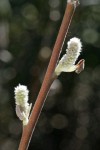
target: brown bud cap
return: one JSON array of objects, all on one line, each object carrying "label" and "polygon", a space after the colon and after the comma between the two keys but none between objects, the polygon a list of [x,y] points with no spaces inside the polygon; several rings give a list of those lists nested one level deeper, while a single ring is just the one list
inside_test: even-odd
[{"label": "brown bud cap", "polygon": [[82,70],[83,72],[85,65],[85,61],[86,60],[82,59],[75,65],[77,66],[75,71],[78,75]]}]

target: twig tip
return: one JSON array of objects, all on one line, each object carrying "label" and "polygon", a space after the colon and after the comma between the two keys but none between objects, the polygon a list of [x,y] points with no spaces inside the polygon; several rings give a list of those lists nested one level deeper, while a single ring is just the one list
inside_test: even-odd
[{"label": "twig tip", "polygon": [[67,3],[70,3],[75,5],[76,8],[80,3],[79,0],[67,0]]}]

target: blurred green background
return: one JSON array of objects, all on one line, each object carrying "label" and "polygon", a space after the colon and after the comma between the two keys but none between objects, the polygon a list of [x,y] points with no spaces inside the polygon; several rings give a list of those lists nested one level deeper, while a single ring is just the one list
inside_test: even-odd
[{"label": "blurred green background", "polygon": [[[84,71],[78,75],[74,73],[62,73],[58,79],[54,81],[42,112],[31,141],[29,150],[90,150],[100,150],[100,0],[80,0],[80,5],[76,11],[61,55],[65,53],[66,45],[68,40],[73,37],[77,37],[80,38],[83,44],[83,51],[80,57],[86,59],[86,66]],[[14,87],[20,83],[21,84],[27,85],[30,92],[30,102],[34,103],[40,88],[51,54],[59,29],[62,20],[66,5],[66,0],[0,0],[0,150],[17,150],[18,148],[22,130],[22,125],[15,113]]]}]

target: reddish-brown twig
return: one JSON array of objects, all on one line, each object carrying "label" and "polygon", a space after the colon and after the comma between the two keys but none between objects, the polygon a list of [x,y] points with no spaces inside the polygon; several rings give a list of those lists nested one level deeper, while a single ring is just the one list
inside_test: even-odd
[{"label": "reddish-brown twig", "polygon": [[20,140],[19,150],[27,150],[31,139],[32,134],[34,130],[40,114],[44,104],[46,98],[49,91],[50,87],[52,83],[56,77],[57,76],[53,76],[53,75],[55,68],[57,62],[62,48],[63,44],[64,41],[69,28],[70,22],[71,24],[72,17],[74,13],[76,7],[78,3],[78,0],[68,0],[67,6],[65,12],[63,20],[59,31],[58,36],[56,40],[52,54],[48,67],[46,74],[44,78],[44,80],[41,88],[36,101],[31,114],[30,117],[28,125],[23,128],[23,131],[21,141]]}]

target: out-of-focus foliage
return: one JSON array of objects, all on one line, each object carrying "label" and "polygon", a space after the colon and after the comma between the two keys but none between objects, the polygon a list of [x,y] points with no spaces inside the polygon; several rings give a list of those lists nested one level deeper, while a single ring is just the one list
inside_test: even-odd
[{"label": "out-of-focus foliage", "polygon": [[[72,73],[62,73],[58,79],[54,81],[40,117],[30,145],[29,149],[42,150],[95,150],[99,150],[100,148],[100,100],[100,4],[99,0],[80,0],[81,5],[77,9],[72,22],[62,53],[63,54],[66,47],[66,43],[70,38],[75,36],[81,39],[83,46],[83,51],[80,57],[86,59],[86,66],[84,71],[79,75]],[[66,5],[66,0],[4,0],[0,0],[0,150],[17,150],[22,130],[22,126],[15,113],[14,87],[20,83],[27,85],[30,92],[30,102],[34,103],[41,85],[52,51],[53,47],[63,16]]]}]

